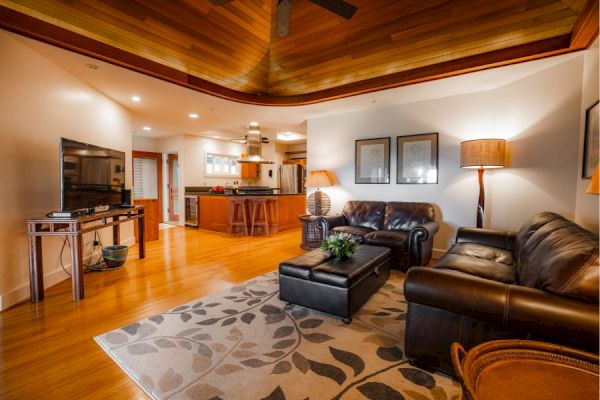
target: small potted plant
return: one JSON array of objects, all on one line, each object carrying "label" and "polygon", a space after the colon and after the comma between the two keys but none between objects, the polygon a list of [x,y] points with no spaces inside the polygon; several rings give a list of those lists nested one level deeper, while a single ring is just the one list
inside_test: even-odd
[{"label": "small potted plant", "polygon": [[327,237],[323,240],[320,247],[322,251],[335,257],[336,259],[343,260],[349,259],[356,251],[358,247],[358,243],[354,239],[352,235],[345,233],[334,233]]}]

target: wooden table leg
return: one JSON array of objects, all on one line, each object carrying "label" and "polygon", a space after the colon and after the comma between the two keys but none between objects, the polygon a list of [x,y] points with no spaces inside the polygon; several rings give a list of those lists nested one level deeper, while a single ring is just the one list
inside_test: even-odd
[{"label": "wooden table leg", "polygon": [[28,241],[29,259],[30,289],[31,302],[36,303],[42,301],[44,298],[43,267],[42,237],[38,236],[30,236]]},{"label": "wooden table leg", "polygon": [[84,297],[83,266],[83,248],[82,235],[79,234],[71,237],[71,247],[72,269],[72,290],[73,300],[76,301],[82,300]]},{"label": "wooden table leg", "polygon": [[[120,245],[120,225],[113,225],[113,245]],[[115,222],[119,221],[120,217],[121,216],[114,216],[113,219],[114,223]]]},{"label": "wooden table leg", "polygon": [[141,211],[140,212],[141,216],[138,220],[138,238],[139,242],[138,245],[139,255],[139,259],[141,259],[145,258],[145,244],[144,219],[145,219],[143,210]]}]

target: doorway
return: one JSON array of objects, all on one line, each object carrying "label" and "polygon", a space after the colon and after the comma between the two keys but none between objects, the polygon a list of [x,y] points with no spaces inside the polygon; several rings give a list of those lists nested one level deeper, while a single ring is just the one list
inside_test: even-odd
[{"label": "doorway", "polygon": [[[162,194],[160,189],[162,186],[162,154],[158,153],[139,151],[132,151],[133,181],[132,200],[134,205],[143,205],[145,208],[145,236],[148,241],[158,239],[158,225],[162,220]],[[137,224],[135,224],[135,234],[137,238]]]},{"label": "doorway", "polygon": [[180,172],[178,154],[167,154],[166,160],[168,181],[166,186],[168,202],[167,207],[167,213],[165,213],[168,218],[165,222],[176,224],[178,224],[180,219],[180,197],[179,193],[180,189]]}]

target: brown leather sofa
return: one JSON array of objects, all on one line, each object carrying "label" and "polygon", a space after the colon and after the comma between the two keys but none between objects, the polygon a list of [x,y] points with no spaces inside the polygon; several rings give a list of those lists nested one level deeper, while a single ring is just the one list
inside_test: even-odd
[{"label": "brown leather sofa", "polygon": [[543,212],[529,219],[517,233],[471,228],[459,228],[456,238],[456,244],[430,268],[412,268],[408,271],[405,283],[405,295],[408,302],[405,348],[406,355],[412,362],[454,375],[450,355],[450,344],[457,341],[467,348],[495,339],[535,339],[569,346],[598,353],[599,329],[599,284],[598,237],[574,223],[555,213]]},{"label": "brown leather sofa", "polygon": [[400,202],[358,201],[349,201],[345,205],[341,215],[321,217],[317,220],[317,224],[324,230],[324,236],[328,236],[331,232],[343,232],[351,234],[361,243],[377,246],[383,246],[391,249],[391,267],[405,271],[412,266],[427,265],[431,258],[433,243],[433,237],[440,227],[435,220],[435,212],[431,204],[423,203]]}]

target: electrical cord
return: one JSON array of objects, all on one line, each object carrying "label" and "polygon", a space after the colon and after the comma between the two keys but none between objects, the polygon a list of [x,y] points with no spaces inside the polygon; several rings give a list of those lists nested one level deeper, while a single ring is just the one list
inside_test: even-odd
[{"label": "electrical cord", "polygon": [[[97,260],[87,265],[85,264],[83,265],[84,269],[84,273],[96,271],[104,271],[113,269],[115,268],[109,268],[104,261],[102,253],[102,249],[104,246],[98,231],[94,231],[94,239],[84,244],[84,248],[92,242],[92,251],[90,255],[90,261],[92,261],[97,247],[100,246],[100,252]],[[63,260],[64,251],[67,246],[71,249],[71,245],[69,239],[65,237],[60,251],[59,258],[59,262],[61,267],[66,274],[70,277],[73,275],[68,271],[64,265]]]},{"label": "electrical cord", "polygon": [[70,277],[71,277],[71,273],[66,269],[63,263],[63,257],[64,249],[68,243],[70,248],[70,244],[67,237],[66,236],[63,240],[63,244],[61,249],[59,257],[60,265],[64,272]]}]

